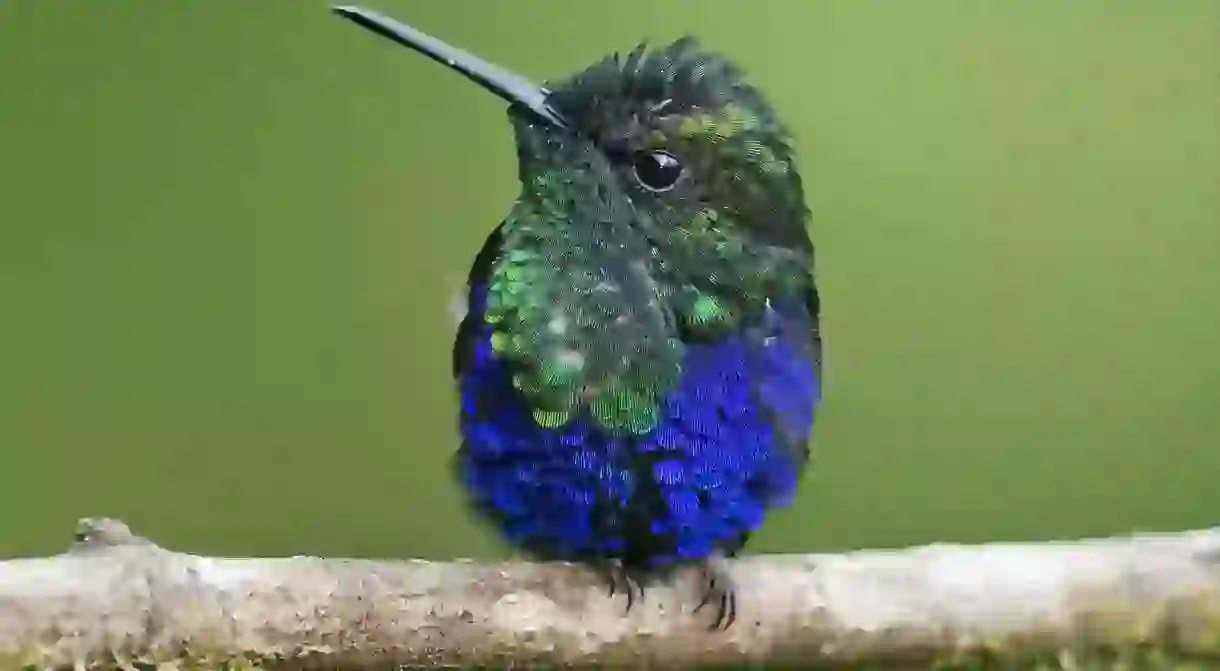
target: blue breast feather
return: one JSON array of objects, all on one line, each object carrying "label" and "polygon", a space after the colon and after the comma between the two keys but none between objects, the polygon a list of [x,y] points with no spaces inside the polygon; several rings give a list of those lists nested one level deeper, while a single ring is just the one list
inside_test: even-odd
[{"label": "blue breast feather", "polygon": [[644,436],[610,436],[583,416],[556,430],[538,427],[527,404],[513,389],[510,369],[494,357],[490,344],[490,327],[480,319],[484,293],[478,286],[471,293],[468,357],[458,376],[462,440],[457,467],[476,508],[494,520],[509,541],[546,559],[572,560],[619,559],[628,567],[648,569],[704,558],[718,551],[731,555],[760,524],[767,509],[790,502],[808,451],[806,446],[820,389],[808,313],[804,305],[775,308],[766,327],[713,343],[687,344],[681,381],[665,400],[660,426]]}]

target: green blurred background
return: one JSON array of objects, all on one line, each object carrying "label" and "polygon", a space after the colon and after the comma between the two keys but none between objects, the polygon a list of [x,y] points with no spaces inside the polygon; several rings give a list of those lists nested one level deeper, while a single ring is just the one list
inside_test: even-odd
[{"label": "green blurred background", "polygon": [[[506,555],[493,534],[468,514],[446,467],[457,440],[448,359],[453,326],[447,307],[482,239],[506,212],[517,190],[514,152],[502,103],[430,62],[330,16],[323,2],[109,2],[8,0],[0,15],[0,555],[49,553],[65,548],[77,516],[116,515],[164,545],[205,553],[452,557]],[[1220,3],[1212,1],[893,2],[578,3],[380,0],[378,8],[538,79],[569,73],[609,52],[691,33],[735,57],[771,97],[798,137],[815,223],[829,362],[813,467],[795,507],[773,517],[751,551],[805,551],[946,541],[1052,538],[1215,524],[1220,510]]]}]

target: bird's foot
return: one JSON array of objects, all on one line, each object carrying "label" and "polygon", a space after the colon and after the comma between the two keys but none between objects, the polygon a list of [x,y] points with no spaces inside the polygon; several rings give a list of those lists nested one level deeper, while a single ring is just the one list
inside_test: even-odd
[{"label": "bird's foot", "polygon": [[608,583],[608,595],[612,598],[620,593],[625,593],[627,601],[626,614],[630,612],[638,597],[642,601],[644,594],[644,588],[624,567],[620,560],[607,560],[603,565]]},{"label": "bird's foot", "polygon": [[719,557],[713,557],[706,560],[702,567],[705,582],[703,596],[699,604],[695,609],[695,613],[709,605],[714,605],[717,609],[716,617],[709,629],[711,631],[727,629],[735,621],[737,608],[736,600],[736,586],[723,559]]}]

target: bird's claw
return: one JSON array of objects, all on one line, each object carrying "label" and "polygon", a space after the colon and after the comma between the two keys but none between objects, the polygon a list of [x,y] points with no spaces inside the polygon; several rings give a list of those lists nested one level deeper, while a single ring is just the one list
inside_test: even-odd
[{"label": "bird's claw", "polygon": [[710,631],[725,630],[734,623],[737,612],[736,595],[736,587],[724,564],[719,559],[710,559],[702,566],[705,579],[703,597],[695,609],[695,613],[706,606],[715,603],[717,607],[717,613],[713,622],[709,627]]},{"label": "bird's claw", "polygon": [[620,561],[613,560],[606,563],[606,570],[609,589],[608,596],[612,598],[621,592],[626,594],[627,602],[626,613],[630,613],[638,596],[641,601],[644,595],[644,590],[641,584],[625,569]]}]

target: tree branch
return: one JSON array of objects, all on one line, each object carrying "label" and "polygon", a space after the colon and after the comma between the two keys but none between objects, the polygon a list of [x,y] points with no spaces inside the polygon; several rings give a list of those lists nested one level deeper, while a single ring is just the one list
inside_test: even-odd
[{"label": "tree branch", "polygon": [[82,520],[72,549],[54,557],[0,561],[0,668],[98,667],[169,663],[202,669],[237,662],[277,668],[345,668],[390,665],[551,665],[657,667],[759,663],[845,669],[861,663],[922,669],[931,664],[1045,664],[1041,668],[1071,668],[1085,660],[1125,660],[1139,668],[1173,664],[1220,665],[1220,529],[1055,543],[928,546],[906,550],[806,556],[767,555],[732,561],[729,568],[739,588],[739,619],[725,632],[708,631],[712,613],[691,612],[699,598],[695,573],[679,574],[672,583],[652,586],[626,615],[624,597],[608,598],[604,579],[585,569],[562,564],[344,560],[306,557],[255,559],[211,558],[169,551],[132,534],[120,521]]}]

